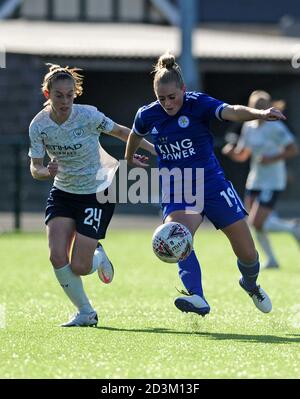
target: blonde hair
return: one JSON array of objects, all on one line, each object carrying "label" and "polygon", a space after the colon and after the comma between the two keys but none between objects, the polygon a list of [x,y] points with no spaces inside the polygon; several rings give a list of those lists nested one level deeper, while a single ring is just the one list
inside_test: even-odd
[{"label": "blonde hair", "polygon": [[160,56],[153,70],[154,76],[154,80],[153,84],[155,92],[157,87],[158,83],[167,84],[172,82],[176,82],[177,87],[183,88],[184,84],[182,73],[180,66],[175,62],[175,56],[167,52]]},{"label": "blonde hair", "polygon": [[252,108],[265,109],[270,108],[272,105],[272,99],[270,94],[265,91],[261,90],[255,90],[257,91],[253,91],[249,97],[248,104],[248,106]]},{"label": "blonde hair", "polygon": [[248,106],[253,108],[264,109],[271,108],[269,107],[274,107],[278,109],[282,112],[285,110],[286,106],[286,101],[281,99],[279,100],[275,100],[273,101],[271,96],[268,92],[261,90],[257,90],[252,92],[249,98],[248,102]]},{"label": "blonde hair", "polygon": [[[69,66],[63,67],[59,65],[50,63],[46,63],[47,66],[49,66],[49,71],[44,77],[42,85],[42,92],[48,91],[50,93],[53,83],[58,80],[62,80],[71,79],[74,83],[74,87],[75,97],[81,96],[83,92],[83,88],[82,86],[83,80],[83,76],[77,72],[82,70],[75,67],[70,69]],[[45,106],[49,104],[50,100],[48,99],[43,105]]]}]

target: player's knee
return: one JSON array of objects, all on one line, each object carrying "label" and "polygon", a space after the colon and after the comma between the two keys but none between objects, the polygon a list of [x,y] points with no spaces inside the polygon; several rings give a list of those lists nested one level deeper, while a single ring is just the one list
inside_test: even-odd
[{"label": "player's knee", "polygon": [[257,221],[255,219],[251,225],[255,228],[256,231],[262,231],[263,227],[263,221]]},{"label": "player's knee", "polygon": [[263,223],[264,221],[254,217],[254,218],[249,217],[248,220],[248,224],[252,227],[257,231],[261,231],[263,226]]},{"label": "player's knee", "polygon": [[68,258],[66,254],[61,253],[57,251],[50,251],[49,259],[53,267],[61,267],[67,264],[68,264]]},{"label": "player's knee", "polygon": [[243,263],[248,264],[252,264],[256,262],[257,260],[257,252],[255,248],[254,247],[252,248],[247,248],[243,250],[242,256],[239,256],[239,258]]},{"label": "player's knee", "polygon": [[71,268],[74,274],[83,276],[89,274],[91,270],[91,265],[84,262],[78,262],[77,260],[73,260],[71,264]]}]

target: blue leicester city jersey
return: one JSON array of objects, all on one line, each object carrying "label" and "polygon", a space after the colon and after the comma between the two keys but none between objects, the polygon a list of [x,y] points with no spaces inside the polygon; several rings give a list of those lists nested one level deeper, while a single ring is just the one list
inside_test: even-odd
[{"label": "blue leicester city jersey", "polygon": [[154,102],[139,109],[134,120],[133,130],[137,135],[144,136],[150,133],[158,156],[159,168],[165,167],[169,169],[176,168],[204,168],[205,172],[221,170],[219,163],[216,158],[213,151],[213,138],[209,128],[210,121],[214,118],[221,120],[221,112],[227,104],[221,101],[199,92],[187,92],[184,96],[184,100],[183,105],[177,114],[173,116],[169,116],[164,110],[158,101]]},{"label": "blue leicester city jersey", "polygon": [[179,169],[180,173],[168,176],[160,176],[161,204],[163,211],[163,219],[173,212],[180,210],[189,210],[206,215],[217,229],[225,227],[245,217],[246,212],[232,185],[226,178],[213,150],[213,138],[209,127],[211,119],[216,118],[222,120],[221,111],[228,105],[201,92],[187,92],[184,96],[183,105],[176,115],[170,116],[166,113],[158,101],[152,103],[139,109],[135,118],[133,128],[134,133],[141,136],[151,134],[158,155],[159,169],[165,168],[169,171]]}]

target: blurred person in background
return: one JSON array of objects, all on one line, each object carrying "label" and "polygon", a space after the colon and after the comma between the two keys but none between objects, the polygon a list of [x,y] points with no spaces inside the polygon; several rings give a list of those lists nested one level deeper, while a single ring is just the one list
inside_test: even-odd
[{"label": "blurred person in background", "polygon": [[[300,245],[300,227],[297,221],[289,221],[278,217],[274,210],[274,208],[281,193],[286,189],[287,177],[285,161],[299,155],[299,150],[294,137],[282,120],[272,122],[264,120],[255,120],[245,122],[242,127],[241,134],[236,144],[232,143],[226,144],[222,150],[223,154],[238,162],[246,162],[250,157],[250,168],[246,183],[245,200],[245,206],[249,213],[248,222],[255,229],[256,237],[266,256],[266,260],[263,267],[268,269],[279,267],[279,263],[275,255],[268,236],[268,232],[289,232],[296,240]],[[256,90],[250,96],[248,102],[248,106],[258,109],[265,110],[271,107],[273,104],[284,111],[285,105],[284,101],[273,102],[270,94],[264,91]]]},{"label": "blurred person in background", "polygon": [[[42,91],[46,99],[44,107],[33,119],[29,128],[30,144],[29,155],[31,159],[30,168],[33,178],[40,180],[55,179],[47,201],[45,220],[47,228],[50,257],[56,278],[66,294],[78,311],[69,322],[62,324],[63,327],[84,326],[96,326],[99,319],[84,290],[81,277],[96,272],[103,283],[111,283],[115,270],[98,240],[105,238],[106,231],[113,215],[115,204],[110,202],[100,203],[96,194],[105,192],[112,182],[115,173],[119,165],[118,161],[104,151],[99,142],[99,137],[103,132],[126,142],[130,131],[127,127],[121,126],[107,117],[94,106],[74,104],[74,99],[83,93],[83,77],[79,73],[77,68],[62,67],[58,65],[49,64],[50,68],[42,83]],[[143,140],[143,148],[156,155],[153,145]],[[47,152],[50,162],[44,167],[44,157]],[[146,161],[147,157],[143,156],[139,158]]]}]

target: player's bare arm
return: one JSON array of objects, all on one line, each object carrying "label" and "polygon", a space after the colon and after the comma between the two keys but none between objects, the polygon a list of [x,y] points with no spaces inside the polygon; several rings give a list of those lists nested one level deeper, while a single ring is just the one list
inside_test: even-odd
[{"label": "player's bare arm", "polygon": [[39,180],[47,180],[56,175],[58,169],[58,165],[56,160],[55,159],[50,161],[47,166],[44,166],[44,158],[31,158],[30,169],[33,178]]},{"label": "player's bare arm", "polygon": [[222,154],[227,156],[231,159],[237,162],[244,162],[248,160],[250,158],[251,154],[251,150],[247,148],[239,148],[233,144],[227,143],[222,149]]},{"label": "player's bare arm", "polygon": [[125,154],[125,158],[130,165],[142,167],[147,166],[143,160],[136,156],[135,152],[139,147],[141,143],[144,139],[133,132],[131,132],[128,139]]},{"label": "player's bare arm", "polygon": [[268,109],[264,110],[256,109],[240,105],[228,105],[222,110],[221,114],[222,118],[229,121],[233,121],[240,122],[253,120],[257,119],[271,121],[282,120],[286,120],[286,118],[281,111],[276,108],[272,107]]},{"label": "player's bare arm", "polygon": [[[116,137],[125,142],[127,142],[130,134],[130,129],[124,126],[115,123],[113,130],[109,134],[115,137]],[[144,139],[142,139],[140,143],[140,147],[145,150],[149,152],[153,155],[157,155],[153,144],[148,141]]]},{"label": "player's bare arm", "polygon": [[297,144],[296,143],[292,143],[288,145],[278,154],[270,156],[268,155],[263,155],[259,160],[260,163],[265,165],[270,164],[276,162],[280,160],[285,160],[293,158],[298,155],[299,155],[299,148]]},{"label": "player's bare arm", "polygon": [[49,178],[49,173],[47,169],[43,164],[44,158],[31,158],[30,167],[30,171],[33,178],[39,180],[45,180]]}]

